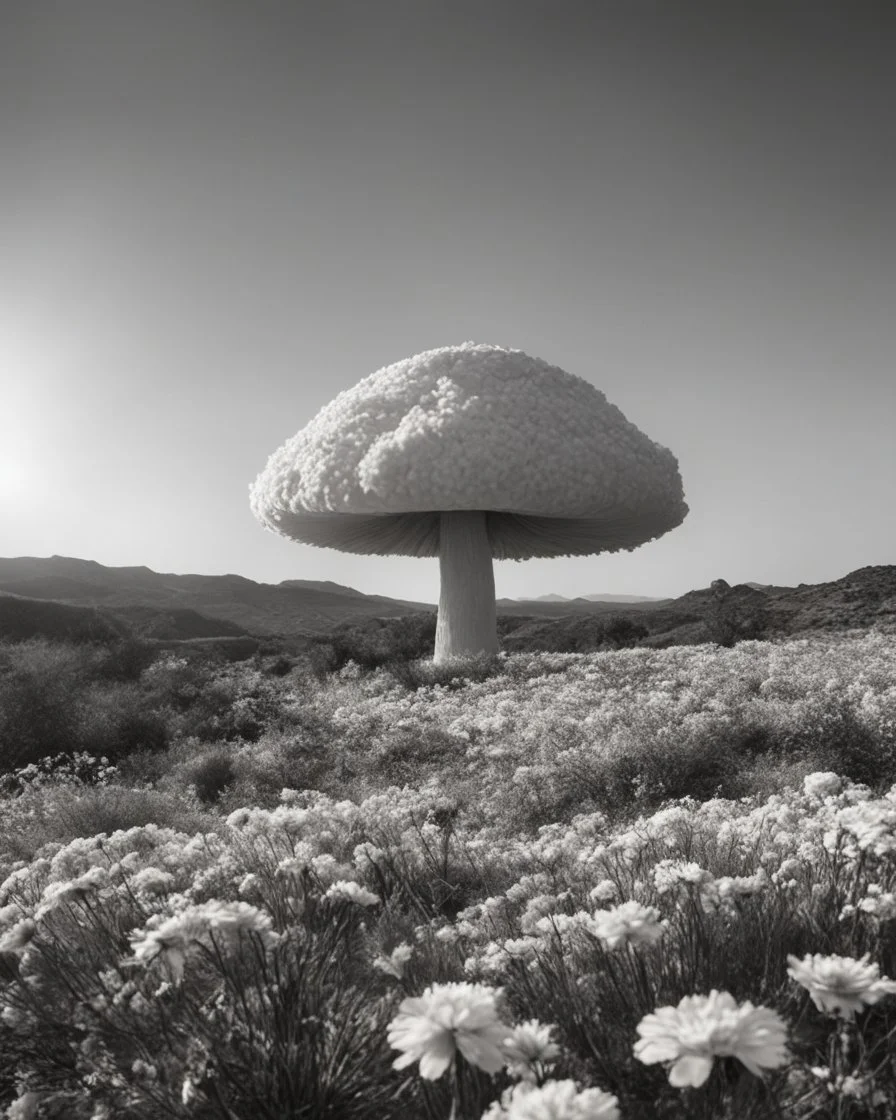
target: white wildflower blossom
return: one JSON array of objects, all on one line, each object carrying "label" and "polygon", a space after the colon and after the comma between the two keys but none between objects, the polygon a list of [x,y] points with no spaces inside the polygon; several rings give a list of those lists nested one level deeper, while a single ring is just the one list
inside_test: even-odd
[{"label": "white wildflower blossom", "polygon": [[6,1120],[34,1120],[38,1115],[39,1103],[46,1094],[33,1091],[24,1091],[10,1104],[5,1113]]},{"label": "white wildflower blossom", "polygon": [[262,882],[259,876],[254,873],[247,873],[239,882],[237,886],[237,892],[242,895],[246,895],[255,893],[262,887]]},{"label": "white wildflower blossom", "polygon": [[543,873],[524,875],[505,892],[505,897],[511,902],[515,903],[527,901],[535,895],[546,891],[550,884],[550,877]]},{"label": "white wildflower blossom", "polygon": [[545,893],[534,896],[529,899],[519,919],[520,930],[525,934],[531,934],[535,932],[540,920],[554,911],[558,905],[557,895]]},{"label": "white wildflower blossom", "polygon": [[92,894],[109,886],[109,873],[104,867],[95,866],[71,880],[51,883],[46,887],[40,904],[33,915],[38,922],[57,906],[73,903],[87,898]]},{"label": "white wildflower blossom", "polygon": [[872,802],[865,801],[857,804],[844,807],[838,811],[835,818],[837,829],[847,834],[846,854],[855,854],[856,849],[860,852],[870,852],[879,857],[889,856],[896,853],[896,805],[884,801]]},{"label": "white wildflower blossom", "polygon": [[21,953],[32,940],[36,932],[36,924],[31,918],[24,918],[15,924],[0,937],[0,953]]},{"label": "white wildflower blossom", "polygon": [[870,884],[867,888],[867,894],[858,904],[858,908],[871,916],[880,923],[896,919],[896,892],[884,892],[878,884]]},{"label": "white wildflower blossom", "polygon": [[843,787],[843,781],[835,772],[815,772],[806,776],[803,781],[803,790],[807,796],[820,799],[835,796],[840,793]]},{"label": "white wildflower blossom", "polygon": [[351,866],[341,863],[330,853],[319,853],[311,858],[310,867],[322,884],[330,885],[340,880],[346,879],[351,875],[353,870]]},{"label": "white wildflower blossom", "polygon": [[713,877],[709,871],[702,868],[695,862],[670,859],[663,859],[656,864],[653,871],[654,886],[658,894],[663,895],[670,893],[679,896],[687,891],[688,887],[701,887],[708,882],[712,881]]},{"label": "white wildflower blossom", "polygon": [[589,893],[589,899],[594,903],[604,903],[612,901],[620,895],[616,883],[609,879],[604,879],[591,889]]},{"label": "white wildflower blossom", "polygon": [[670,1062],[669,1081],[675,1087],[700,1087],[709,1076],[716,1057],[735,1057],[753,1074],[759,1076],[764,1068],[776,1069],[787,1062],[786,1029],[784,1022],[775,1011],[746,1002],[739,1006],[729,993],[714,990],[707,996],[694,995],[684,997],[676,1007],[666,1006],[643,1018],[636,1028],[640,1038],[634,1048],[635,1057],[646,1064]]},{"label": "white wildflower blossom", "polygon": [[837,1080],[836,1087],[843,1096],[859,1099],[863,1099],[870,1095],[873,1089],[872,1079],[868,1076],[844,1075]]},{"label": "white wildflower blossom", "polygon": [[23,911],[21,905],[17,903],[9,903],[0,907],[0,928],[13,923],[23,916]]},{"label": "white wildflower blossom", "polygon": [[716,879],[711,878],[700,886],[700,902],[704,912],[711,913],[721,910],[732,912],[735,908],[737,899],[760,893],[767,886],[768,877],[763,867],[752,876],[722,876]]},{"label": "white wildflower blossom", "polygon": [[793,955],[788,955],[788,975],[808,991],[813,1002],[820,1012],[830,1013],[849,1021],[853,1020],[856,1012],[860,1012],[889,994],[896,992],[896,982],[880,975],[878,965],[869,963],[868,953],[859,959],[834,955],[808,954],[801,960]]},{"label": "white wildflower blossom", "polygon": [[404,977],[405,967],[413,955],[413,947],[405,943],[401,943],[394,948],[389,955],[379,954],[373,959],[373,967],[398,979]]},{"label": "white wildflower blossom", "polygon": [[364,871],[370,867],[376,867],[387,857],[382,848],[376,846],[369,842],[363,842],[355,846],[353,853],[353,860],[354,864],[359,870]]},{"label": "white wildflower blossom", "polygon": [[771,875],[771,879],[774,884],[783,886],[795,880],[802,873],[803,863],[800,859],[794,858],[787,858],[780,863],[776,871]]},{"label": "white wildflower blossom", "polygon": [[586,911],[579,911],[571,915],[560,913],[550,914],[539,919],[535,924],[535,932],[547,937],[572,937],[588,934],[597,936],[592,915]]},{"label": "white wildflower blossom", "polygon": [[502,944],[503,951],[512,959],[527,961],[532,961],[543,946],[539,937],[527,936],[526,937],[505,939]]},{"label": "white wildflower blossom", "polygon": [[629,863],[634,863],[642,852],[647,846],[650,838],[645,834],[633,830],[629,830],[616,837],[610,846],[610,850],[618,854],[624,860]]},{"label": "white wildflower blossom", "polygon": [[597,1088],[579,1089],[572,1080],[546,1081],[541,1087],[525,1081],[506,1089],[499,1102],[493,1103],[480,1120],[620,1120],[621,1115],[616,1096]]},{"label": "white wildflower blossom", "polygon": [[134,874],[130,880],[131,888],[137,893],[152,895],[166,893],[174,883],[175,879],[174,875],[169,872],[153,867],[145,867]]},{"label": "white wildflower blossom", "polygon": [[480,948],[478,952],[468,957],[464,963],[464,971],[471,976],[497,976],[504,972],[508,964],[508,955],[499,942],[491,941]]},{"label": "white wildflower blossom", "polygon": [[530,1019],[519,1024],[512,1028],[503,1042],[503,1046],[507,1068],[511,1076],[527,1080],[536,1080],[547,1065],[554,1062],[560,1055],[560,1047],[550,1038],[555,1027],[543,1024],[537,1019]]},{"label": "white wildflower blossom", "polygon": [[193,944],[208,944],[213,934],[220,948],[234,945],[241,933],[254,933],[260,936],[268,947],[279,941],[279,935],[272,930],[270,916],[245,902],[223,902],[212,900],[203,904],[187,907],[170,917],[155,915],[150,918],[143,930],[129,934],[134,954],[126,963],[149,965],[158,959],[163,964],[174,983],[180,983],[187,954]]},{"label": "white wildflower blossom", "polygon": [[323,898],[345,900],[366,907],[377,905],[380,901],[379,896],[354,881],[348,880],[338,880],[331,885],[324,894]]},{"label": "white wildflower blossom", "polygon": [[663,937],[666,928],[660,920],[659,913],[655,908],[644,906],[635,901],[627,901],[611,909],[595,911],[591,919],[591,929],[611,950],[626,945],[651,945]]},{"label": "white wildflower blossom", "polygon": [[304,842],[297,845],[296,853],[280,860],[275,871],[276,875],[283,877],[292,876],[300,877],[309,870],[313,851],[310,845]]},{"label": "white wildflower blossom", "polygon": [[435,1080],[441,1077],[453,1062],[458,1052],[470,1063],[490,1073],[496,1073],[505,1063],[503,1044],[509,1029],[499,1018],[496,1001],[500,992],[484,985],[460,982],[430,985],[421,996],[403,1000],[388,1030],[389,1046],[404,1052],[392,1063],[397,1070],[419,1061],[420,1074],[424,1079]]}]

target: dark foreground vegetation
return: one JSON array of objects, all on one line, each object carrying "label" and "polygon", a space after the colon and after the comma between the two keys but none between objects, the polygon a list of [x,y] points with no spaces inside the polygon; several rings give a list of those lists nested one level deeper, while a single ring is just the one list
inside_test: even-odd
[{"label": "dark foreground vegetation", "polygon": [[[206,644],[167,647],[114,631],[65,642],[35,638],[0,646],[0,1054],[0,1100],[12,1119],[153,1120],[157,1117],[394,1118],[497,1120],[650,1118],[883,1117],[896,1094],[894,1001],[884,980],[896,970],[896,722],[896,638],[886,626],[777,642],[737,640],[663,649],[644,647],[637,628],[589,618],[596,652],[522,651],[440,667],[431,665],[432,615],[345,626],[302,643],[269,640],[241,662]],[[441,1078],[393,1068],[389,1029],[405,997],[420,997],[434,984],[419,1015],[441,1001],[472,1002],[538,1050],[493,1070],[475,1038]],[[670,1083],[671,1067],[634,1050],[654,1011],[714,990],[728,992],[740,1010],[724,1013],[701,1003],[695,1015],[725,1021],[698,1057],[713,1067],[701,1083]],[[853,1015],[827,1005],[797,966],[810,953],[853,983]],[[780,1017],[782,1045],[752,1050],[749,1002]],[[866,952],[876,972],[852,975]],[[574,1094],[551,1114],[546,1099]],[[506,644],[519,627],[504,621]],[[752,1073],[741,1058],[762,1057]]]}]

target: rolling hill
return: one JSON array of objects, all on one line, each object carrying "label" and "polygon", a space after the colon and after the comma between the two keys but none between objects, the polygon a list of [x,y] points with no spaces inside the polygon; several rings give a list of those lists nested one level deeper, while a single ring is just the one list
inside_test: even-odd
[{"label": "rolling hill", "polygon": [[427,604],[370,596],[328,581],[291,580],[275,585],[259,583],[238,575],[205,576],[157,573],[146,567],[106,567],[94,561],[55,556],[48,558],[0,558],[0,592],[36,600],[50,600],[74,606],[98,608],[135,625],[136,630],[153,629],[153,612],[163,617],[169,629],[179,618],[182,626],[173,625],[178,637],[208,637],[250,633],[262,636],[326,631],[349,616],[393,616],[435,609]]},{"label": "rolling hill", "polygon": [[554,593],[550,593],[530,599],[524,597],[515,601],[524,603],[531,602],[566,603],[581,600],[596,602],[632,604],[633,603],[646,603],[662,601],[662,597],[654,597],[636,596],[606,593],[581,596],[574,599]]},{"label": "rolling hill", "polygon": [[[435,611],[435,605],[368,595],[331,581],[289,580],[276,585],[259,583],[237,575],[206,576],[157,573],[146,567],[106,567],[94,561],[57,557],[0,559],[0,637],[21,638],[31,632],[62,636],[80,634],[85,641],[126,632],[157,641],[200,641],[274,637],[303,638],[329,633],[336,627]],[[499,599],[497,604],[504,649],[600,649],[609,629],[628,635],[627,644],[665,646],[718,640],[726,625],[735,638],[783,636],[879,624],[896,630],[896,565],[867,566],[829,583],[783,587],[755,583],[697,589],[671,600],[619,597],[566,599],[555,595],[529,600]]]}]

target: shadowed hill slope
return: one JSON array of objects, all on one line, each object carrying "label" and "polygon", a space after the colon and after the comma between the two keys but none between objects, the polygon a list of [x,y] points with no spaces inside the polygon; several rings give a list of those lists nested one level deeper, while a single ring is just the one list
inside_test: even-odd
[{"label": "shadowed hill slope", "polygon": [[[397,616],[431,608],[425,604],[372,596],[329,582],[291,580],[277,585],[261,584],[237,575],[210,576],[157,573],[146,567],[106,567],[93,561],[65,557],[0,559],[0,590],[33,599],[60,601],[71,605],[99,607],[126,616],[135,606],[167,613],[187,610],[224,624],[223,635],[234,635],[233,623],[243,632],[262,635],[325,631],[346,618],[355,615]],[[209,633],[177,636],[213,636]]]},{"label": "shadowed hill slope", "polygon": [[[93,613],[77,616],[80,627],[105,626],[151,639],[166,640],[283,636],[298,638],[331,633],[335,628],[435,611],[434,605],[367,595],[330,581],[288,580],[277,585],[261,584],[237,575],[206,576],[157,573],[144,566],[113,568],[73,557],[0,559],[0,595],[5,603],[0,621],[6,617],[10,636],[25,632],[28,617],[60,630],[75,625],[76,614],[52,611],[56,607],[87,608]],[[744,583],[730,588],[723,579],[674,599],[627,602],[585,599],[497,600],[504,649],[586,650],[611,647],[618,643],[660,646],[781,636],[883,624],[896,626],[896,564],[863,567],[833,582],[791,588]],[[32,606],[21,606],[26,596]]]},{"label": "shadowed hill slope", "polygon": [[92,607],[82,607],[51,601],[32,599],[0,592],[0,640],[16,642],[39,636],[58,641],[81,643],[92,642],[115,642],[130,635],[129,627],[122,621],[102,610]]}]

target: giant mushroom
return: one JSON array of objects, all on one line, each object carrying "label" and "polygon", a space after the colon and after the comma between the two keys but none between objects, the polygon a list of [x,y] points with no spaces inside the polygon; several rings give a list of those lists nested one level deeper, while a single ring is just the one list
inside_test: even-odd
[{"label": "giant mushroom", "polygon": [[341,393],[272,455],[249,491],[252,510],[266,528],[299,542],[354,553],[439,558],[441,583],[434,659],[437,664],[462,655],[498,652],[493,559],[546,558],[631,550],[679,526],[687,512],[676,456],[643,434],[589,382],[518,350],[469,342],[462,345],[429,350],[380,369]]}]

